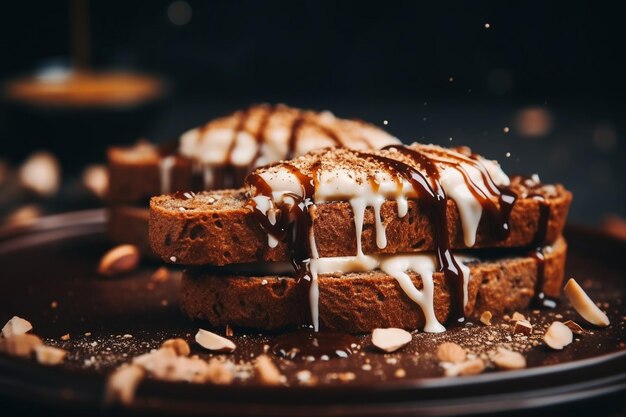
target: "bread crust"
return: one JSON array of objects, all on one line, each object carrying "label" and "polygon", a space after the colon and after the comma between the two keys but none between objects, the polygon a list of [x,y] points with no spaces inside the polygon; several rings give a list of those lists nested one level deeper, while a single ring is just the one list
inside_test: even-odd
[{"label": "bread crust", "polygon": [[[191,318],[205,320],[215,327],[228,325],[240,327],[267,330],[276,330],[292,327],[307,321],[309,313],[303,308],[294,278],[274,276],[256,277],[227,275],[222,277],[213,271],[187,270],[183,275],[180,301],[183,312]],[[366,273],[359,273],[323,275],[319,276],[319,313],[321,329],[357,333],[368,332],[375,328],[398,327],[408,329],[423,328],[424,317],[418,305],[411,301],[400,288],[395,279],[378,270]],[[532,300],[537,273],[536,260],[529,255],[480,262],[470,265],[471,272],[468,291],[469,300],[465,314],[479,314],[488,309],[493,315],[526,308]],[[555,242],[550,253],[546,255],[544,290],[550,296],[557,296],[562,285],[567,247],[564,239],[560,238]],[[435,285],[434,299],[435,313],[440,322],[445,323],[449,311],[450,297],[443,273],[435,273],[433,277]],[[423,285],[418,274],[408,273],[418,289]]]},{"label": "bread crust", "polygon": [[[173,255],[181,265],[217,265],[261,261],[280,261],[289,259],[287,244],[281,242],[274,248],[269,248],[266,234],[261,228],[250,209],[245,205],[247,200],[243,190],[226,190],[201,193],[191,199],[177,199],[171,196],[160,196],[151,198],[149,231],[151,247],[156,254],[168,263]],[[381,213],[387,236],[387,246],[381,250],[376,244],[373,209],[367,208],[362,235],[362,245],[364,253],[408,253],[435,250],[434,233],[430,217],[421,204],[410,200],[408,214],[402,218],[398,217],[396,202],[388,201],[382,205]],[[317,204],[311,214],[318,250],[321,257],[351,256],[356,254],[356,235],[352,210],[348,201]],[[510,217],[511,235],[504,241],[495,241],[484,216],[479,224],[475,248],[502,247],[524,247],[532,244],[539,228],[541,202],[533,198],[521,198],[516,202]],[[557,184],[555,195],[546,199],[545,203],[551,207],[545,242],[554,242],[562,233],[572,197],[570,192]],[[448,200],[447,221],[452,249],[464,249],[463,233],[458,210],[453,200]]]},{"label": "bread crust", "polygon": [[[129,151],[125,148],[112,147],[107,152],[109,179],[109,188],[107,194],[107,200],[112,204],[145,204],[149,198],[155,195],[159,195],[163,192],[161,188],[161,170],[160,165],[163,158],[157,154],[149,154],[137,159],[128,159]],[[175,162],[170,173],[170,190],[187,190],[193,188],[193,172],[191,162],[185,158],[175,156]]]}]

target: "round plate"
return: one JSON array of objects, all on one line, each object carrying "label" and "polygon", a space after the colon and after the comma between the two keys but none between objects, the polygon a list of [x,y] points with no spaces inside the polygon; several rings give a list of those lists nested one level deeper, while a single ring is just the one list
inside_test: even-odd
[{"label": "round plate", "polygon": [[[181,315],[176,301],[180,271],[172,271],[170,280],[155,283],[150,277],[159,264],[146,262],[136,271],[126,277],[103,279],[95,273],[99,258],[112,245],[106,240],[104,211],[97,210],[46,217],[28,226],[0,229],[0,262],[1,268],[0,319],[3,323],[15,314],[33,322],[34,332],[48,343],[66,348],[70,353],[65,363],[58,367],[45,367],[34,362],[0,355],[0,403],[9,411],[38,410],[119,412],[103,403],[107,372],[135,356],[158,346],[165,339],[178,336],[191,340],[198,326]],[[562,352],[551,352],[541,346],[528,353],[529,369],[509,372],[490,372],[477,376],[453,378],[434,377],[433,370],[425,366],[422,372],[399,379],[374,377],[375,372],[360,372],[351,383],[322,383],[312,386],[267,387],[252,381],[227,386],[175,383],[145,380],[140,386],[133,404],[124,411],[131,413],[221,415],[448,415],[496,413],[533,409],[551,412],[557,407],[591,407],[596,414],[605,407],[617,407],[619,395],[626,390],[626,354],[624,346],[624,243],[593,231],[569,228],[566,236],[569,240],[568,273],[587,283],[592,299],[608,303],[612,325],[606,329],[596,329]],[[238,345],[237,358],[258,354],[274,336],[238,333],[234,337]],[[314,373],[328,370],[345,371],[355,359],[335,359],[323,363],[299,364]],[[376,366],[385,355],[364,348],[359,363],[366,359]],[[397,361],[408,361],[415,352],[404,352],[395,356]],[[553,314],[572,312],[562,303]],[[281,370],[289,374],[291,367],[283,364]]]}]

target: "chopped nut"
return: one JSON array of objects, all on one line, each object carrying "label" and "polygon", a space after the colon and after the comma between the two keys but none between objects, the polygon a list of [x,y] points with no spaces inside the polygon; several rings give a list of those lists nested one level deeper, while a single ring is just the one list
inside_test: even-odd
[{"label": "chopped nut", "polygon": [[196,342],[201,346],[209,350],[217,352],[231,352],[236,349],[236,345],[230,340],[209,331],[200,328],[195,337]]},{"label": "chopped nut", "polygon": [[403,368],[399,368],[394,372],[394,376],[397,378],[402,378],[406,377],[406,372]]},{"label": "chopped nut", "polygon": [[520,321],[516,321],[513,329],[513,333],[516,334],[520,334],[529,335],[533,332],[532,331],[533,326],[528,321],[524,320],[518,320]]},{"label": "chopped nut", "polygon": [[547,330],[543,338],[546,344],[553,349],[558,350],[562,350],[564,346],[569,345],[573,340],[573,335],[571,330],[564,324],[558,321],[554,321]]},{"label": "chopped nut", "polygon": [[255,367],[257,371],[259,378],[263,384],[270,385],[278,385],[285,379],[282,375],[279,370],[270,358],[267,355],[263,354],[258,356],[255,362]]},{"label": "chopped nut", "polygon": [[124,365],[113,372],[109,377],[107,382],[105,398],[107,403],[120,403],[126,405],[130,405],[133,401],[135,392],[137,387],[143,378],[145,374],[144,370],[140,366],[134,365]]},{"label": "chopped nut", "polygon": [[491,318],[493,317],[491,312],[489,311],[484,311],[481,316],[480,319],[481,323],[482,323],[487,326],[491,325]]},{"label": "chopped nut", "polygon": [[317,381],[317,380],[309,370],[304,370],[296,372],[296,377],[298,381],[299,382],[304,385],[313,385],[318,382]]},{"label": "chopped nut", "polygon": [[450,364],[445,370],[445,376],[466,376],[479,374],[485,370],[485,364],[483,360],[479,358],[471,360],[454,364]]},{"label": "chopped nut", "polygon": [[62,335],[60,338],[61,340],[66,341],[70,340],[70,334],[69,333]]},{"label": "chopped nut", "polygon": [[106,276],[112,276],[129,272],[133,270],[138,266],[140,259],[140,254],[138,248],[134,245],[126,244],[124,245],[120,245],[108,251],[101,259],[98,269],[99,274]]},{"label": "chopped nut", "polygon": [[459,363],[465,361],[467,354],[466,350],[457,344],[452,342],[445,342],[438,347],[437,354],[439,360],[444,362]]},{"label": "chopped nut", "polygon": [[173,349],[177,356],[189,356],[190,352],[191,352],[189,344],[185,340],[181,338],[172,338],[174,339],[169,339],[163,342],[161,346],[163,348],[169,348]]},{"label": "chopped nut", "polygon": [[501,369],[509,370],[516,369],[521,369],[526,367],[526,360],[524,356],[517,352],[512,351],[502,347],[498,347],[497,353],[493,358],[493,362]]},{"label": "chopped nut", "polygon": [[372,335],[372,343],[378,348],[387,352],[392,352],[397,350],[409,343],[413,339],[410,333],[402,329],[396,328],[390,328],[384,329],[378,328],[373,330]]},{"label": "chopped nut", "polygon": [[106,166],[97,164],[87,165],[82,174],[82,179],[83,185],[99,198],[105,198],[108,189],[109,181],[108,171]]},{"label": "chopped nut", "polygon": [[585,333],[584,329],[578,324],[572,320],[568,320],[563,323],[564,324],[575,334],[576,334],[580,335]]},{"label": "chopped nut", "polygon": [[46,197],[54,195],[57,191],[60,185],[61,179],[61,172],[59,164],[55,156],[49,152],[39,151],[31,155],[22,166],[19,171],[19,178],[22,185],[39,195]]},{"label": "chopped nut", "polygon": [[232,364],[228,361],[229,366],[225,363],[218,360],[214,358],[209,361],[205,376],[207,382],[209,382],[221,385],[227,385],[231,383],[234,378],[234,373],[232,368]]},{"label": "chopped nut", "polygon": [[564,290],[574,308],[584,319],[590,323],[600,327],[605,327],[609,325],[610,321],[606,314],[602,312],[573,278],[570,278],[564,288]]},{"label": "chopped nut", "polygon": [[21,357],[30,357],[36,347],[43,345],[43,341],[35,335],[31,334],[19,334],[4,339],[0,339],[2,342],[0,345],[0,350],[4,351],[9,355]]},{"label": "chopped nut", "polygon": [[57,365],[62,363],[68,353],[66,350],[61,349],[50,346],[43,345],[39,345],[34,348],[37,360],[40,364],[47,365]]},{"label": "chopped nut", "polygon": [[227,337],[231,337],[235,334],[234,333],[230,325],[228,323],[225,328],[225,334]]},{"label": "chopped nut", "polygon": [[511,317],[511,321],[527,321],[527,320],[524,315],[518,312],[514,312],[512,316]]},{"label": "chopped nut", "polygon": [[166,266],[161,266],[152,274],[151,279],[152,281],[157,282],[164,282],[168,280],[169,278],[169,270]]},{"label": "chopped nut", "polygon": [[24,334],[28,332],[33,328],[32,324],[28,321],[24,319],[17,316],[13,316],[2,328],[2,334],[6,339],[12,336]]}]

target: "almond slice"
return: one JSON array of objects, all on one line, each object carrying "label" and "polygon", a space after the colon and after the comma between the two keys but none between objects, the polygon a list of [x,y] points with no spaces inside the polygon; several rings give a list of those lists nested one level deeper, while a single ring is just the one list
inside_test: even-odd
[{"label": "almond slice", "polygon": [[466,350],[459,345],[455,343],[451,342],[445,342],[438,347],[437,354],[439,360],[445,362],[458,363],[462,362],[466,360],[467,354]]},{"label": "almond slice", "polygon": [[526,319],[524,315],[516,311],[517,312],[514,312],[511,318],[511,321],[525,321]]},{"label": "almond slice", "polygon": [[57,365],[62,363],[68,353],[67,351],[62,349],[44,345],[38,345],[34,349],[38,363],[45,365]]},{"label": "almond slice", "polygon": [[547,345],[553,349],[558,350],[562,350],[566,346],[573,342],[573,333],[566,325],[558,321],[554,321],[547,330],[544,336],[544,341]]},{"label": "almond slice", "polygon": [[236,345],[230,340],[209,331],[200,328],[195,337],[195,339],[198,344],[206,349],[216,352],[232,352],[236,349]]},{"label": "almond slice", "polygon": [[17,316],[13,316],[2,328],[2,334],[6,339],[12,336],[24,334],[28,332],[33,328],[32,324],[28,321],[24,319]]},{"label": "almond slice", "polygon": [[577,323],[571,320],[568,320],[563,323],[575,334],[580,335],[581,335],[585,333],[584,329]]},{"label": "almond slice", "polygon": [[412,340],[411,334],[405,330],[397,328],[385,328],[387,329],[378,328],[373,330],[372,335],[372,342],[374,346],[386,352],[393,352],[401,348],[407,344]]},{"label": "almond slice", "polygon": [[564,288],[564,290],[574,308],[584,319],[590,323],[600,327],[604,327],[609,326],[610,322],[606,314],[599,309],[582,288],[573,278],[570,278]]},{"label": "almond slice", "polygon": [[138,266],[140,259],[140,254],[138,248],[134,245],[126,244],[124,245],[120,245],[108,251],[101,259],[98,269],[98,273],[104,276],[113,276],[129,272],[133,270]]},{"label": "almond slice", "polygon": [[493,361],[498,368],[506,370],[521,369],[526,367],[526,361],[525,357],[518,352],[512,351],[502,347],[498,347],[496,355],[493,357]]},{"label": "almond slice", "polygon": [[445,376],[463,376],[476,375],[481,373],[485,370],[485,365],[484,361],[480,358],[475,359],[455,364],[449,364],[445,369]]},{"label": "almond slice", "polygon": [[144,378],[145,372],[140,366],[134,365],[124,365],[113,372],[109,377],[107,382],[105,398],[107,403],[120,403],[125,405],[129,405],[133,402],[136,389],[143,378]]},{"label": "almond slice", "polygon": [[532,327],[533,327],[528,321],[524,320],[518,320],[520,321],[516,321],[513,329],[513,333],[516,334],[530,335],[532,331]]},{"label": "almond slice", "polygon": [[4,351],[10,355],[27,358],[31,356],[37,346],[43,345],[43,341],[38,336],[31,334],[18,334],[4,339],[0,339],[0,350]]},{"label": "almond slice", "polygon": [[255,367],[258,374],[259,378],[263,384],[268,385],[279,385],[284,379],[284,378],[272,360],[267,356],[267,355],[263,354],[258,356],[255,362]]}]

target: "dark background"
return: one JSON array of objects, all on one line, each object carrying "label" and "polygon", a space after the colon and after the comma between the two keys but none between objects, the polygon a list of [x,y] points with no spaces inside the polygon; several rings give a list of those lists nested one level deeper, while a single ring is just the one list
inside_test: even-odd
[{"label": "dark background", "polygon": [[[253,102],[266,101],[318,109],[330,109],[339,116],[358,117],[383,126],[407,142],[416,140],[447,145],[467,145],[484,155],[499,160],[510,173],[538,173],[544,181],[565,183],[576,195],[570,218],[579,223],[598,224],[607,214],[625,216],[626,142],[624,138],[626,85],[625,32],[621,10],[607,2],[507,2],[221,1],[95,1],[90,4],[93,67],[102,68],[118,67],[145,70],[165,76],[171,91],[163,109],[142,128],[140,135],[156,140],[174,139],[185,130]],[[69,53],[69,3],[65,1],[14,1],[3,4],[0,38],[3,58],[0,73],[2,79],[27,72],[56,60],[67,61]],[[529,134],[520,115],[529,108],[544,118],[539,134]],[[8,132],[2,135],[3,148],[10,149],[15,138]],[[112,144],[127,140],[122,129],[108,140]]]}]

